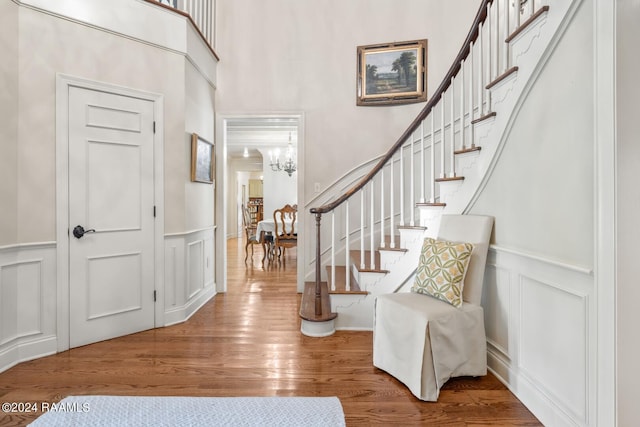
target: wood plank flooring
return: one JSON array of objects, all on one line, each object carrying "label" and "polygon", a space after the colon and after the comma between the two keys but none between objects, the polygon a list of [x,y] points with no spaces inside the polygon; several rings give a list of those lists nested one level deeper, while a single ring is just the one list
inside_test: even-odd
[{"label": "wood plank flooring", "polygon": [[[283,261],[261,266],[262,251],[256,250],[251,265],[245,266],[242,241],[229,240],[228,293],[217,295],[187,322],[170,327],[151,330],[70,350],[59,354],[20,364],[0,374],[0,402],[55,402],[68,395],[97,395],[262,396],[338,396],[342,402],[348,426],[385,425],[509,426],[540,425],[537,419],[491,374],[479,379],[465,378],[452,380],[445,387],[437,404],[419,401],[397,380],[372,365],[372,333],[339,331],[329,338],[311,338],[301,335],[298,313],[299,299],[295,285],[296,249],[288,250]],[[0,412],[0,426],[25,425],[40,413],[4,414]]]}]

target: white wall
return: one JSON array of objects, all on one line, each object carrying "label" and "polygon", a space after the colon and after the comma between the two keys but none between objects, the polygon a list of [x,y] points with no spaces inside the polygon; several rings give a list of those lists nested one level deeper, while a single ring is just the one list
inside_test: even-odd
[{"label": "white wall", "polygon": [[360,45],[429,38],[428,91],[432,91],[442,78],[461,45],[479,4],[477,0],[407,0],[400,3],[393,0],[326,0],[314,1],[278,0],[261,1],[249,0],[219,0],[218,4],[217,51],[222,59],[219,69],[218,111],[223,114],[254,114],[291,111],[304,112],[305,144],[303,177],[305,200],[297,201],[303,206],[314,194],[314,184],[319,183],[322,189],[364,160],[385,152],[422,108],[422,104],[388,107],[356,107],[356,47]]},{"label": "white wall", "polygon": [[640,1],[636,0],[617,0],[617,77],[616,105],[617,115],[617,225],[617,320],[617,395],[618,425],[625,426],[636,425],[640,419],[640,407],[636,399],[639,379],[638,370],[638,360],[640,360],[640,343],[637,330],[639,322],[638,305],[640,298],[640,289],[637,284],[640,277],[640,264],[638,260],[638,243],[640,239],[640,228],[637,223],[640,213],[640,192],[638,188],[638,172],[640,168],[640,145],[638,141],[638,102],[640,95],[638,80],[640,73],[640,58],[637,53],[640,36],[638,25],[640,21]]},{"label": "white wall", "polygon": [[[190,170],[191,156],[191,133],[196,133],[207,141],[214,143],[214,149],[216,153],[221,150],[215,150],[222,144],[217,144],[214,139],[214,111],[215,89],[194,66],[191,62],[185,60],[184,65],[186,70],[185,77],[185,127],[183,135],[184,149],[183,159],[187,158],[187,165],[183,165],[185,170]],[[183,174],[182,178],[185,196],[185,222],[183,229],[189,231],[212,227],[214,223],[214,196],[215,184],[195,183],[190,182],[190,174]]]},{"label": "white wall", "polygon": [[0,91],[0,201],[0,247],[17,243],[17,183],[18,165],[17,161],[18,139],[18,78],[19,74],[18,61],[18,6],[10,1],[0,2],[0,39],[2,47],[2,61],[0,61],[0,79],[2,83]]},{"label": "white wall", "polygon": [[[177,232],[212,224],[211,216],[199,209],[205,202],[212,213],[212,202],[203,201],[203,185],[189,182],[189,167],[190,151],[186,134],[197,128],[213,142],[213,81],[215,74],[202,69],[211,63],[198,63],[197,59],[190,62],[185,60],[186,41],[186,27],[182,26],[183,17],[143,3],[143,12],[150,10],[160,14],[157,18],[183,29],[182,43],[169,47],[185,49],[178,51],[97,30],[80,22],[66,20],[24,7],[20,8],[19,18],[20,32],[18,65],[21,72],[13,100],[20,98],[18,130],[20,135],[17,186],[18,197],[17,208],[18,223],[16,230],[18,242],[55,241],[55,161],[54,138],[55,74],[62,73],[163,94],[165,102],[165,227],[167,232]],[[91,4],[83,1],[83,7],[75,11],[83,19],[99,19],[100,23],[124,25],[117,15],[117,8],[109,7],[108,12],[82,14],[77,11],[101,10],[105,3],[92,0]],[[193,212],[208,216],[194,219]],[[145,31],[136,26],[137,36]],[[196,71],[191,62],[195,62],[198,67]],[[0,232],[0,241],[6,240]]]},{"label": "white wall", "polygon": [[596,292],[593,279],[595,246],[594,199],[594,75],[593,0],[583,0],[563,35],[538,76],[516,117],[494,171],[469,213],[494,215],[495,222],[485,281],[483,301],[488,344],[488,365],[532,411],[546,425],[595,425],[596,403]]},{"label": "white wall", "polygon": [[582,5],[578,14],[534,85],[517,117],[495,170],[482,194],[471,210],[471,213],[485,213],[496,216],[493,241],[496,245],[541,255],[564,262],[592,268],[594,244],[593,227],[593,140],[593,69],[592,8],[589,0]]},{"label": "white wall", "polygon": [[[264,214],[265,218],[272,219],[274,210],[284,207],[287,204],[292,205],[297,204],[297,184],[298,172],[294,172],[290,177],[286,172],[280,171],[272,171],[270,165],[268,150],[260,150],[263,157],[263,192]],[[283,153],[287,150],[281,148],[281,158],[285,158]]]}]

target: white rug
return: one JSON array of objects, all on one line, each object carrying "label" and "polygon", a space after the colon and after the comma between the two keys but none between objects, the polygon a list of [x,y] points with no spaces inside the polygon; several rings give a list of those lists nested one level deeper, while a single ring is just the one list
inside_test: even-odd
[{"label": "white rug", "polygon": [[345,426],[344,414],[338,397],[159,397],[127,396],[70,396],[55,405],[50,403],[50,409],[34,421],[30,426],[58,426],[62,427],[85,426],[97,427],[146,426],[273,426],[320,427]]}]

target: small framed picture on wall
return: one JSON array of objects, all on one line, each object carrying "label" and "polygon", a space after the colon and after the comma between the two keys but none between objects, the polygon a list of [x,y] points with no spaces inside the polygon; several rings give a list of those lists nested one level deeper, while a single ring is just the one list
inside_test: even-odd
[{"label": "small framed picture on wall", "polygon": [[213,143],[207,141],[195,133],[193,133],[191,140],[191,182],[213,183],[215,176],[215,147]]}]

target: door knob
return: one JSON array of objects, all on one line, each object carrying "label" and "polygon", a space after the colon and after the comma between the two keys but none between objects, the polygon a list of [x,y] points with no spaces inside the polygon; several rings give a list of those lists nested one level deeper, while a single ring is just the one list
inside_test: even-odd
[{"label": "door knob", "polygon": [[93,232],[97,231],[95,229],[91,229],[85,230],[83,226],[79,225],[78,224],[75,228],[74,226],[73,233],[74,237],[79,238],[77,239],[83,238],[84,234]]}]

